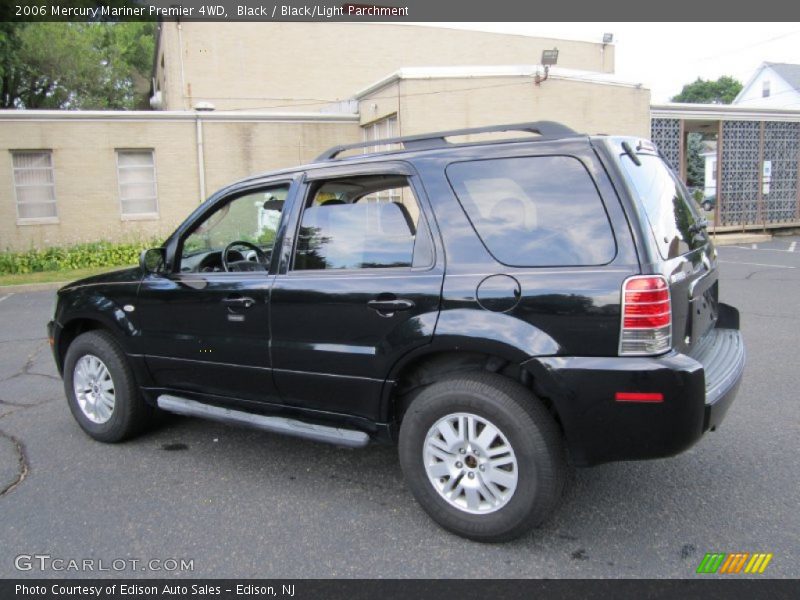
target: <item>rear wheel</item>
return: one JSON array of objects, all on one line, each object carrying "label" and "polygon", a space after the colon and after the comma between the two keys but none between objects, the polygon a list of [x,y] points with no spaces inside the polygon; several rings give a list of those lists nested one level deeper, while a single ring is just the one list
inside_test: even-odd
[{"label": "rear wheel", "polygon": [[451,377],[431,385],[419,392],[406,411],[400,432],[400,462],[407,481],[416,498],[432,518],[447,530],[477,541],[496,542],[514,539],[545,520],[561,496],[567,471],[564,449],[558,427],[543,405],[521,385],[493,373],[476,373]]},{"label": "rear wheel", "polygon": [[64,384],[69,407],[74,417],[83,430],[94,439],[105,442],[118,442],[133,436],[143,430],[153,413],[153,409],[142,399],[124,354],[116,341],[109,333],[102,331],[90,331],[77,337],[68,348],[64,365]]}]

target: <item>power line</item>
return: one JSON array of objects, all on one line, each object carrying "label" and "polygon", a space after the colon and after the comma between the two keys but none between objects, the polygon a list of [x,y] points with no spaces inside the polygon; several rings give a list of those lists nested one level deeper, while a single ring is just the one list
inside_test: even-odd
[{"label": "power line", "polygon": [[[398,99],[403,99],[413,97],[455,93],[508,87],[525,86],[531,85],[533,78],[528,81],[489,85],[460,88],[451,90],[439,90],[435,91],[397,94],[370,97],[369,100]],[[312,106],[350,101],[355,99],[334,99],[329,100],[321,100],[314,102],[264,106],[228,109],[232,111],[243,110],[257,110],[275,108],[288,108],[302,106]]]},{"label": "power line", "polygon": [[781,39],[799,34],[800,34],[800,30],[794,31],[771,38],[736,48],[720,53],[699,58],[694,60],[697,62],[705,61],[724,56],[737,53],[741,51],[760,46]]}]

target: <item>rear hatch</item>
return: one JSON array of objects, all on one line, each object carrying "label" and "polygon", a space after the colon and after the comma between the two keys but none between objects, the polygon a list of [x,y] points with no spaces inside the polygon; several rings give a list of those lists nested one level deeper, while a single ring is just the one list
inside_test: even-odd
[{"label": "rear hatch", "polygon": [[707,332],[714,327],[718,316],[718,274],[715,250],[706,229],[707,222],[700,214],[685,187],[650,142],[628,138],[613,138],[612,145],[637,207],[638,219],[646,238],[645,271],[662,274],[669,285],[672,310],[672,347],[682,353],[690,353]]}]

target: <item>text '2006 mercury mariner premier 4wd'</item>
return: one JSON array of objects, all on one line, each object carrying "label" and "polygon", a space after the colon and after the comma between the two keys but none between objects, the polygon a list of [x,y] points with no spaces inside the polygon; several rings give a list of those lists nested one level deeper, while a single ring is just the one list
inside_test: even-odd
[{"label": "text '2006 mercury mariner premier 4wd'", "polygon": [[[580,135],[555,122],[534,123],[445,132],[332,148],[310,165],[248,178],[217,192],[188,217],[160,248],[144,251],[138,267],[77,281],[61,289],[49,334],[71,411],[82,428],[97,440],[116,443],[141,431],[156,410],[206,417],[353,447],[375,440],[398,441],[400,462],[410,489],[431,517],[448,530],[479,541],[507,541],[543,521],[559,500],[569,465],[588,466],[609,461],[665,457],[684,451],[721,422],[735,395],[746,362],[737,309],[719,302],[716,253],[701,216],[652,143],[634,138]],[[527,136],[457,143],[453,137],[513,131]],[[377,144],[386,151],[339,157]]]}]

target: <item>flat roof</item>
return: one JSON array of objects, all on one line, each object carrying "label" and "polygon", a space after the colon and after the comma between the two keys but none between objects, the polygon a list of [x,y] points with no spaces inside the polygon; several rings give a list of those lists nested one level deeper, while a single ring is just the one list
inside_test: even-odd
[{"label": "flat roof", "polygon": [[651,105],[651,118],[678,118],[688,120],[728,120],[761,121],[765,120],[776,121],[800,121],[800,110],[769,108],[753,108],[734,105],[676,103],[661,104]]},{"label": "flat roof", "polygon": [[97,111],[71,110],[0,110],[0,121],[51,121],[55,120],[76,121],[193,121],[199,118],[203,121],[273,122],[359,122],[359,115],[355,113],[287,112],[269,111],[128,111],[119,110]]},{"label": "flat roof", "polygon": [[[536,74],[543,75],[545,71],[541,65],[524,65],[464,66],[430,67],[405,67],[395,71],[357,92],[354,97],[358,99],[400,80],[445,79],[462,79],[504,77],[522,77],[533,78]],[[549,69],[549,78],[554,79],[572,80],[604,85],[612,85],[636,88],[644,88],[644,84],[617,79],[615,75],[599,72],[571,69],[554,66]]]}]

